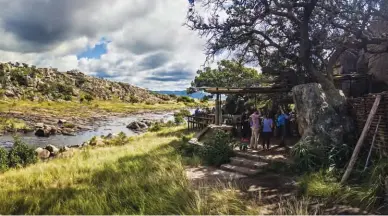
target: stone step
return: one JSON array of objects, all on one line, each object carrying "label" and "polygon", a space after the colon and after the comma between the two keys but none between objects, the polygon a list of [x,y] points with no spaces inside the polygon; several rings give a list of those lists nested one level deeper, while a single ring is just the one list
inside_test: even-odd
[{"label": "stone step", "polygon": [[266,160],[265,156],[259,155],[254,153],[239,151],[235,151],[237,157],[244,158],[249,160],[258,161],[264,161]]},{"label": "stone step", "polygon": [[247,176],[240,173],[232,172],[214,168],[208,168],[200,167],[198,168],[191,168],[186,170],[187,175],[189,179],[193,180],[198,179],[206,180],[210,179],[217,180],[235,180],[247,177]]},{"label": "stone step", "polygon": [[231,158],[231,163],[229,164],[233,165],[245,167],[253,169],[260,169],[268,165],[268,163],[259,161],[251,160],[245,158],[239,157],[235,157]]},{"label": "stone step", "polygon": [[245,167],[233,165],[231,164],[224,164],[219,167],[223,170],[230,171],[243,174],[249,176],[255,175],[261,172],[261,170],[257,169],[253,169]]}]

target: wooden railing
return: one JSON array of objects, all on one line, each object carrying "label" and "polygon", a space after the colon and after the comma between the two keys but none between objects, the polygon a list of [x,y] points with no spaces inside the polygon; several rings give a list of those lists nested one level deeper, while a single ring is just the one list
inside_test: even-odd
[{"label": "wooden railing", "polygon": [[208,126],[208,125],[216,123],[215,122],[215,115],[209,114],[202,114],[198,116],[193,115],[189,116],[187,116],[188,130],[200,130]]}]

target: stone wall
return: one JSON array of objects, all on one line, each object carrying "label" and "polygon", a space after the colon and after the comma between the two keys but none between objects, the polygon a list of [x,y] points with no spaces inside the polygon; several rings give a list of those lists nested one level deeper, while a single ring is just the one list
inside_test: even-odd
[{"label": "stone wall", "polygon": [[[384,155],[388,155],[388,92],[384,92],[379,94],[383,95],[382,96],[377,112],[373,119],[373,121],[364,144],[366,146],[370,146],[379,120],[379,116],[381,116],[381,119],[375,141],[375,148],[378,148]],[[375,99],[378,94],[370,94],[362,97],[354,98],[348,100],[350,112],[352,116],[356,123],[356,129],[359,136],[362,131],[368,117],[370,111],[374,103]]]}]

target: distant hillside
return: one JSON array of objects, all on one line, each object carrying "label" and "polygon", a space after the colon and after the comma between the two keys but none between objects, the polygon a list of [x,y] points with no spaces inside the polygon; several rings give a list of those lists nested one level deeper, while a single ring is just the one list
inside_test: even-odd
[{"label": "distant hillside", "polygon": [[0,63],[0,97],[4,97],[20,99],[37,100],[64,100],[68,101],[73,100],[90,100],[94,98],[102,100],[106,100],[117,99],[126,102],[136,103],[139,102],[154,103],[172,100],[171,96],[154,93],[148,90],[125,83],[119,82],[115,82],[86,75],[81,72],[75,70],[66,72],[60,72],[53,68],[37,68],[26,64],[12,63]]},{"label": "distant hillside", "polygon": [[154,91],[157,93],[168,95],[184,96],[188,96],[196,99],[201,99],[206,95],[207,95],[206,93],[202,92],[197,92],[190,95],[184,90],[182,91]]}]

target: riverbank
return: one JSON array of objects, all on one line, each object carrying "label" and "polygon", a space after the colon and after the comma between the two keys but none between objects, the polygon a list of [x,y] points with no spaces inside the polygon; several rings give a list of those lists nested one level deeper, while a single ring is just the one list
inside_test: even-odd
[{"label": "riverbank", "polygon": [[182,141],[181,136],[186,134],[184,127],[166,128],[159,132],[149,132],[143,135],[130,138],[127,145],[86,148],[72,152],[69,158],[57,158],[48,162],[41,162],[22,169],[12,170],[0,175],[0,214],[122,214],[258,214],[258,209],[251,206],[241,198],[239,192],[233,189],[223,190],[212,187],[194,188],[186,177],[183,159],[176,151],[173,146]]},{"label": "riverbank", "polygon": [[132,104],[119,101],[92,101],[88,103],[72,102],[39,102],[20,100],[0,100],[0,133],[19,131],[30,131],[35,129],[36,124],[41,123],[45,125],[56,126],[59,121],[66,122],[67,133],[71,134],[81,131],[90,130],[97,123],[108,119],[111,117],[120,117],[127,116],[130,114],[136,114],[150,112],[169,111],[192,107],[196,106],[198,104],[190,104],[179,102],[170,101],[156,104],[136,103]]}]

